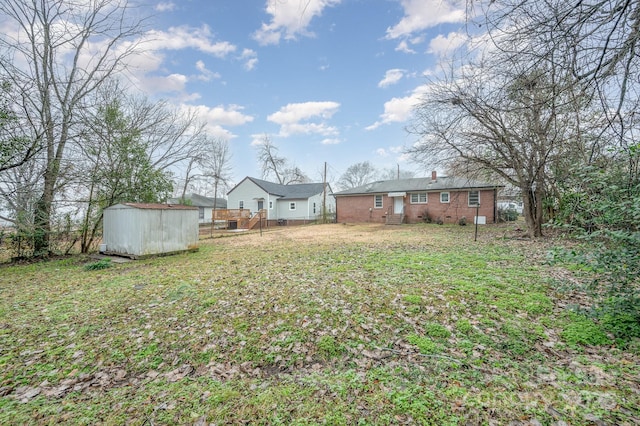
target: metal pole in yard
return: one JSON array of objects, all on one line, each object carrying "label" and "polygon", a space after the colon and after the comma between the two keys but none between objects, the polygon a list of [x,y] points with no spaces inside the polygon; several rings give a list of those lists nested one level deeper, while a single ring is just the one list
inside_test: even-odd
[{"label": "metal pole in yard", "polygon": [[479,203],[477,203],[476,206],[475,226],[475,231],[474,242],[477,241],[478,229],[478,224],[479,220],[478,216],[479,212]]}]

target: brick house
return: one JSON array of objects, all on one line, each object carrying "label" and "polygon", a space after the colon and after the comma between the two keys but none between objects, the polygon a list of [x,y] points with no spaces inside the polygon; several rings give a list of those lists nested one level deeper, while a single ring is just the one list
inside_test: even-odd
[{"label": "brick house", "polygon": [[452,177],[438,177],[435,171],[430,178],[419,178],[378,181],[335,193],[337,222],[365,222],[395,224],[404,223],[418,223],[428,220],[449,223],[457,223],[463,216],[472,224],[477,213],[479,223],[495,223],[497,216],[497,191],[502,185],[472,181],[467,179]]}]

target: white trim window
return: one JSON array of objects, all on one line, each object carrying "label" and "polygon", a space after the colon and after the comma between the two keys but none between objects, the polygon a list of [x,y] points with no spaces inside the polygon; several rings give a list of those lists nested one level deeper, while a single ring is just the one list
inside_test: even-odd
[{"label": "white trim window", "polygon": [[270,200],[269,203],[269,209],[273,209],[273,201]]},{"label": "white trim window", "polygon": [[296,202],[290,202],[289,205],[289,210],[292,211],[296,210]]},{"label": "white trim window", "polygon": [[374,208],[378,209],[382,209],[383,207],[383,196],[381,195],[374,195]]},{"label": "white trim window", "polygon": [[450,203],[450,193],[448,192],[441,192],[440,195],[440,202],[443,203]]},{"label": "white trim window", "polygon": [[475,207],[475,206],[480,204],[480,191],[476,190],[472,190],[468,192],[468,205],[471,207]]},{"label": "white trim window", "polygon": [[422,193],[411,193],[410,196],[410,203],[413,204],[426,204],[428,199],[426,194],[428,193],[424,192]]},{"label": "white trim window", "polygon": [[244,209],[244,202],[243,200],[239,200],[238,204],[238,208],[241,210]]}]

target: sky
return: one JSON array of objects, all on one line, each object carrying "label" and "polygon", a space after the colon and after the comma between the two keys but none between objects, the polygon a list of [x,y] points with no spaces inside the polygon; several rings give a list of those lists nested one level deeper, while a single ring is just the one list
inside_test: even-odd
[{"label": "sky", "polygon": [[278,153],[300,168],[314,181],[321,181],[325,161],[330,179],[336,180],[352,164],[368,161],[378,168],[413,171],[418,176],[427,176],[431,171],[405,157],[402,150],[418,140],[405,129],[411,124],[413,106],[418,103],[430,75],[437,74],[440,60],[465,40],[465,0],[163,0],[144,6],[152,16],[148,36],[154,48],[137,67],[137,87],[153,98],[164,98],[181,107],[197,109],[212,136],[227,138],[231,149],[233,181],[238,182],[246,176],[262,177],[255,146],[267,136],[278,149]]}]

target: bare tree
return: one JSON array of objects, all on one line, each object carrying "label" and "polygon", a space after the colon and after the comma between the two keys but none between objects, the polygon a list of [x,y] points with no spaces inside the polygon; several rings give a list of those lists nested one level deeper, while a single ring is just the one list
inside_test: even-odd
[{"label": "bare tree", "polygon": [[74,183],[77,193],[85,197],[75,202],[84,205],[82,252],[88,251],[101,226],[103,209],[118,202],[156,202],[165,200],[172,189],[172,169],[186,163],[188,171],[187,176],[192,176],[190,169],[202,159],[206,137],[203,126],[192,113],[175,110],[163,102],[151,103],[146,99],[127,94],[116,80],[110,80],[91,97],[91,104],[81,111],[83,129],[78,144],[72,144],[78,157],[77,163],[84,165]]},{"label": "bare tree", "polygon": [[134,52],[137,46],[135,42],[123,43],[141,32],[141,21],[129,18],[130,7],[127,0],[98,0],[89,2],[78,0],[0,0],[0,14],[5,16],[3,32],[0,38],[0,48],[11,56],[10,60],[1,62],[0,67],[20,95],[20,99],[33,135],[42,135],[45,154],[42,190],[36,207],[34,224],[37,231],[36,252],[42,254],[49,253],[49,237],[54,199],[59,186],[61,168],[68,142],[77,136],[75,130],[77,111],[84,99],[102,85],[107,78],[122,69],[125,58]]},{"label": "bare tree", "polygon": [[505,67],[504,63],[484,62],[468,68],[453,80],[437,82],[432,85],[428,98],[418,107],[416,124],[413,129],[422,139],[408,151],[416,158],[432,162],[436,159],[445,165],[452,162],[467,162],[470,168],[478,167],[492,171],[520,190],[524,196],[524,213],[531,237],[542,236],[543,204],[549,183],[552,179],[552,165],[557,159],[570,152],[571,140],[576,130],[572,119],[575,105],[571,102],[573,86],[552,69],[530,69],[531,63],[512,61],[510,67]]},{"label": "bare tree", "polygon": [[36,155],[41,147],[41,135],[33,135],[29,134],[29,128],[27,124],[24,120],[20,110],[21,106],[16,100],[16,94],[11,85],[5,78],[0,81],[0,173],[7,170],[23,165]]},{"label": "bare tree", "polygon": [[400,169],[399,167],[389,167],[391,168],[386,168],[380,172],[380,178],[384,180],[409,179],[414,178],[417,174],[413,171]]},{"label": "bare tree", "polygon": [[232,178],[231,162],[231,155],[227,140],[218,138],[207,139],[204,145],[205,152],[200,163],[202,170],[202,175],[206,178],[211,179],[214,191],[214,211],[217,207],[217,201],[219,190],[228,188]]},{"label": "bare tree", "polygon": [[282,184],[301,183],[308,182],[309,179],[303,171],[298,167],[292,164],[284,157],[278,156],[278,148],[272,142],[268,136],[264,135],[261,143],[257,145],[258,157],[258,161],[261,166],[263,179],[275,178],[278,183]]},{"label": "bare tree", "polygon": [[[636,112],[639,106],[640,78],[640,2],[625,0],[593,0],[585,1],[545,0],[535,1],[507,0],[492,0],[486,3],[481,18],[482,27],[486,28],[493,43],[504,55],[525,60],[533,64],[548,63],[555,71],[566,70],[575,85],[581,87],[581,95],[590,102],[581,101],[583,109],[573,117],[576,122],[596,121],[600,130],[597,134],[584,135],[577,133],[576,138],[591,139],[588,148],[592,151],[587,159],[590,164],[599,161],[600,157],[609,155],[612,140],[617,143],[617,148],[629,162],[630,177],[632,181],[638,177],[639,166],[637,156],[632,155],[637,142],[638,120]],[[599,110],[594,118],[593,109]]]},{"label": "bare tree", "polygon": [[361,162],[351,165],[346,170],[341,176],[338,182],[339,186],[344,189],[354,188],[370,182],[378,178],[381,173],[368,161]]}]

